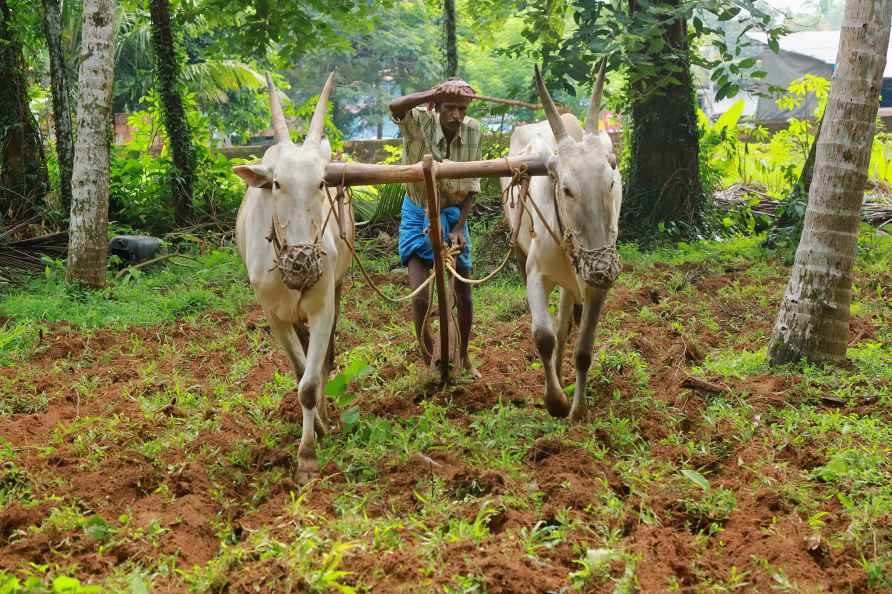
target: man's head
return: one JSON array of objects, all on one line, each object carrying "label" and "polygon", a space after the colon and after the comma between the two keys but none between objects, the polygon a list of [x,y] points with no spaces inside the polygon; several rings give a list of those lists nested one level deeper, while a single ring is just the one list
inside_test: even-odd
[{"label": "man's head", "polygon": [[440,122],[445,132],[453,133],[458,130],[465,117],[469,105],[475,92],[473,88],[466,82],[456,77],[452,77],[436,87],[437,95],[435,106],[440,116]]}]

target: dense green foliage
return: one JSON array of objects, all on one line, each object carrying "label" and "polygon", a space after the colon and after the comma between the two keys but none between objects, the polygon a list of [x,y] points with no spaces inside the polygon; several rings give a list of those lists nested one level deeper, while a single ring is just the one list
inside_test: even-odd
[{"label": "dense green foliage", "polygon": [[[110,219],[124,225],[159,233],[172,229],[175,221],[174,204],[170,197],[170,177],[174,169],[169,147],[162,127],[159,103],[156,93],[146,98],[148,109],[132,114],[128,120],[135,130],[132,140],[125,145],[115,147],[112,153],[110,188]],[[245,190],[243,182],[232,172],[232,162],[203,141],[194,145],[197,172],[192,204],[197,220],[206,222],[221,221],[232,222]],[[188,121],[196,139],[201,141],[210,137],[209,120],[194,108],[194,96],[186,95]],[[156,155],[158,139],[164,144],[160,152]]]}]

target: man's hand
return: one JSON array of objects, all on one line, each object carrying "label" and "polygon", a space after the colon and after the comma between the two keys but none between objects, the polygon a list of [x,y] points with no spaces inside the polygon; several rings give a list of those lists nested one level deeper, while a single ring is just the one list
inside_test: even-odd
[{"label": "man's hand", "polygon": [[434,87],[432,91],[439,102],[440,101],[452,97],[460,96],[461,97],[470,97],[475,95],[475,91],[469,84],[462,80],[448,80]]},{"label": "man's hand", "polygon": [[463,231],[463,227],[462,229],[453,230],[448,233],[447,237],[450,244],[452,246],[463,248],[465,244],[465,240]]}]

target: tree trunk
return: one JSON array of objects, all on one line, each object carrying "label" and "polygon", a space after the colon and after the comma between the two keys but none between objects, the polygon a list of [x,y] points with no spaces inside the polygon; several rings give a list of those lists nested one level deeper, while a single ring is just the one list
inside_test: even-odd
[{"label": "tree trunk", "polygon": [[456,17],[455,0],[444,0],[444,11],[446,58],[446,77],[457,76],[458,70],[458,62],[456,32]]},{"label": "tree trunk", "polygon": [[[632,106],[630,140],[630,159],[623,202],[621,227],[627,235],[652,238],[659,224],[683,224],[685,230],[700,223],[705,200],[699,177],[699,140],[685,19],[677,19],[667,25],[664,36],[666,43],[675,51],[662,62],[672,59],[681,71],[671,74],[679,83],[665,85],[659,94],[648,93],[655,85],[647,80],[640,81],[631,91],[632,97],[637,97]],[[656,4],[677,8],[682,0],[656,0]],[[630,10],[633,14],[640,11],[637,0],[630,0]],[[662,78],[666,71],[655,73],[654,79]]]},{"label": "tree trunk", "polygon": [[109,119],[111,115],[112,87],[114,72],[114,38],[116,7],[114,0],[85,0],[79,76],[79,94],[77,104],[77,138],[74,151],[67,276],[70,281],[76,281],[91,287],[103,287],[106,279],[109,176]]},{"label": "tree trunk", "polygon": [[66,78],[66,71],[61,42],[61,11],[59,0],[43,0],[43,25],[49,51],[52,95],[56,140],[56,150],[59,163],[60,179],[60,208],[64,213],[71,207],[71,182],[73,159],[73,139],[69,97],[69,89]]},{"label": "tree trunk", "polygon": [[842,361],[846,355],[853,269],[857,244],[859,216],[866,181],[892,18],[892,3],[888,0],[848,0],[840,36],[837,64],[817,145],[814,172],[802,236],[791,275],[775,325],[769,349],[771,364],[799,361],[803,357],[810,361]]},{"label": "tree trunk", "polygon": [[195,160],[190,131],[186,117],[179,86],[179,68],[174,41],[168,0],[150,0],[151,25],[151,37],[155,56],[156,74],[162,105],[164,123],[170,145],[174,167],[172,184],[174,197],[175,218],[177,225],[184,225],[190,221],[192,213],[192,199],[195,176]]},{"label": "tree trunk", "polygon": [[30,110],[27,94],[26,66],[20,41],[16,38],[12,12],[6,0],[0,0],[0,92],[0,225],[5,225],[31,216],[48,189],[48,179],[42,143],[38,127]]}]

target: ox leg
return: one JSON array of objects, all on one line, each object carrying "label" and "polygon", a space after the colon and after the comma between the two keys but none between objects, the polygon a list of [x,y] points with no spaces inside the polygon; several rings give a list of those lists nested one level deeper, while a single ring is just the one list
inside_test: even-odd
[{"label": "ox leg", "polygon": [[527,280],[527,276],[526,267],[527,257],[523,250],[519,246],[515,245],[512,249],[513,249],[515,260],[519,271],[525,283]]},{"label": "ox leg", "polygon": [[286,352],[296,377],[297,381],[299,381],[304,372],[306,364],[305,351],[298,334],[297,327],[290,322],[281,320],[271,313],[267,311],[267,318],[269,322],[271,331]]},{"label": "ox leg", "polygon": [[570,292],[563,288],[560,288],[560,299],[557,320],[557,347],[555,357],[556,375],[561,386],[564,385],[562,372],[563,364],[563,357],[571,325],[575,300]]},{"label": "ox leg", "polygon": [[[306,366],[305,345],[308,339],[308,334],[305,326],[282,321],[269,313],[268,318],[272,332],[283,346],[290,361],[298,384],[305,373]],[[316,423],[316,431],[324,436],[328,429],[317,418]]]},{"label": "ox leg", "polygon": [[527,270],[527,295],[532,317],[532,331],[535,343],[541,359],[545,373],[546,390],[545,395],[545,405],[551,415],[557,417],[565,417],[569,412],[569,404],[562,390],[555,372],[555,356],[556,340],[552,318],[548,310],[548,296],[553,288],[553,283],[545,279],[540,272]]},{"label": "ox leg", "polygon": [[323,424],[327,428],[334,429],[331,420],[328,400],[324,390],[324,386],[328,379],[331,372],[334,368],[336,331],[339,317],[339,311],[342,288],[340,284],[335,286],[334,300],[335,306],[333,322],[322,377],[322,389],[320,394],[319,415]]},{"label": "ox leg", "polygon": [[597,290],[586,295],[574,359],[576,371],[576,387],[570,412],[570,420],[576,422],[584,419],[587,411],[586,396],[587,376],[591,363],[594,337],[601,312],[606,298],[607,292],[603,290]]},{"label": "ox leg", "polygon": [[303,429],[298,454],[298,482],[304,483],[318,473],[318,468],[315,451],[316,434],[321,423],[317,422],[317,406],[322,395],[324,383],[322,373],[329,344],[334,320],[334,309],[324,308],[309,319],[310,338],[305,372],[299,383],[299,395],[303,416]]}]

